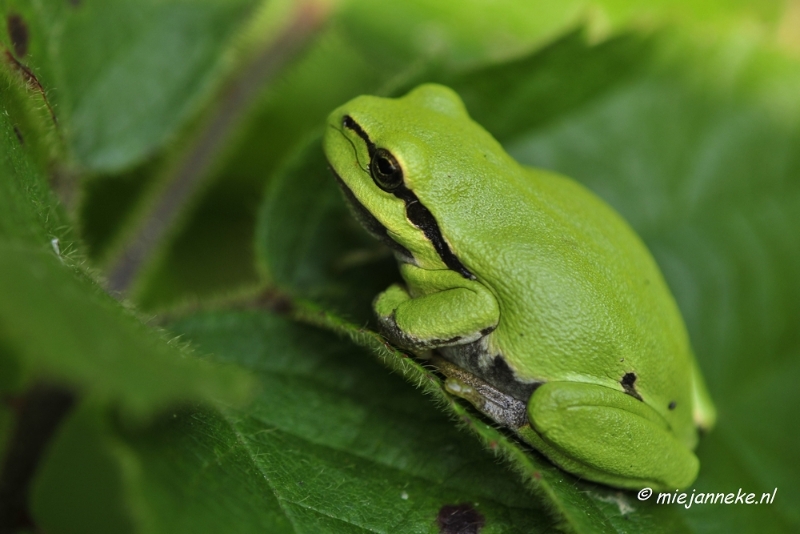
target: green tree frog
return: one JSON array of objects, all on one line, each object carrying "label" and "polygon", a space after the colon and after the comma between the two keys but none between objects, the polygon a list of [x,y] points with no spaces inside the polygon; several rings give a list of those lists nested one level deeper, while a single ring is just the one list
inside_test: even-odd
[{"label": "green tree frog", "polygon": [[470,118],[459,96],[447,87],[428,83],[397,99],[361,95],[330,113],[324,137],[325,155],[352,211],[366,229],[392,248],[404,283],[393,285],[377,296],[373,306],[382,331],[391,342],[418,355],[433,357],[449,392],[464,399],[565,470],[583,478],[618,488],[684,489],[695,480],[700,464],[693,451],[698,441],[698,429],[711,429],[716,413],[692,353],[682,317],[651,254],[621,216],[587,189],[567,177],[517,164],[488,132]]}]

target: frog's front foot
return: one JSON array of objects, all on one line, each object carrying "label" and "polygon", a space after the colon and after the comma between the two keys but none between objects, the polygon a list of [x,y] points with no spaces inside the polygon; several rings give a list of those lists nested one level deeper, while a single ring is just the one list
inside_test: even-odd
[{"label": "frog's front foot", "polygon": [[410,336],[405,333],[398,325],[396,315],[398,308],[403,304],[412,300],[412,298],[404,287],[398,284],[394,284],[378,295],[373,303],[373,305],[379,325],[381,333],[393,344],[411,350],[425,350],[423,344],[417,342]]},{"label": "frog's front foot", "polygon": [[528,404],[528,415],[530,426],[518,430],[519,434],[561,467],[581,477],[613,486],[634,489],[649,487],[658,490],[671,490],[688,487],[695,479],[699,468],[698,458],[671,431],[667,423],[654,409],[624,392],[600,385],[572,382],[550,382],[541,386],[533,393]]},{"label": "frog's front foot", "polygon": [[493,294],[480,283],[465,279],[457,273],[449,270],[428,271],[405,264],[401,269],[405,278],[415,287],[421,288],[421,294],[412,297],[404,287],[397,284],[391,286],[377,297],[373,306],[383,334],[392,342],[402,347],[415,351],[428,350],[446,346],[470,343],[492,331],[499,322],[499,306]]}]

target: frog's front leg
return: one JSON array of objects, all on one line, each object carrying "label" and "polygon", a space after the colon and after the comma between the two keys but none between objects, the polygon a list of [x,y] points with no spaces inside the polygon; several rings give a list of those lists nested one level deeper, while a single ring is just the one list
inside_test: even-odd
[{"label": "frog's front leg", "polygon": [[408,285],[409,291],[398,285],[393,285],[376,298],[374,306],[382,331],[393,342],[408,349],[427,349],[472,342],[489,333],[498,325],[500,313],[499,306],[492,292],[478,281],[470,280],[451,270],[426,270],[404,263],[401,267],[401,273]]},{"label": "frog's front leg", "polygon": [[527,408],[530,425],[517,430],[523,438],[563,468],[582,477],[614,486],[635,489],[649,487],[658,490],[672,490],[686,487],[695,480],[699,467],[697,457],[673,435],[665,420],[647,404],[621,391],[600,385],[572,382],[549,382],[539,387],[532,395]]}]

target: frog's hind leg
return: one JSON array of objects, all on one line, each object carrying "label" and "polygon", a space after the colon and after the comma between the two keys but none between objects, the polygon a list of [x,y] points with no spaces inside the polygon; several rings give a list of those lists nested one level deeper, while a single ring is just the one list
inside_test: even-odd
[{"label": "frog's hind leg", "polygon": [[583,478],[618,487],[637,489],[647,487],[658,490],[684,488],[695,480],[699,467],[697,457],[673,435],[664,419],[648,405],[621,391],[600,385],[572,382],[549,382],[539,387],[533,394],[528,404],[528,417],[530,424],[517,430],[520,436],[562,468]]}]

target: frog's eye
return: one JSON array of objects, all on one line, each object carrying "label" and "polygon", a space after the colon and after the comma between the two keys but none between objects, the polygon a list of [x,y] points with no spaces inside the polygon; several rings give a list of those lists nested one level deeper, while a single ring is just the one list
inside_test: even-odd
[{"label": "frog's eye", "polygon": [[399,164],[393,155],[388,151],[382,148],[377,148],[372,156],[370,163],[370,172],[373,179],[378,186],[385,191],[389,192],[400,186],[403,182],[403,173]]}]

